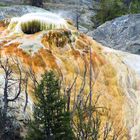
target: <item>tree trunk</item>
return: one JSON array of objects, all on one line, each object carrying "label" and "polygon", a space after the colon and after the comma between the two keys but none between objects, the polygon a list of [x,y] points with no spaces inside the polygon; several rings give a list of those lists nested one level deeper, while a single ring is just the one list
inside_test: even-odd
[{"label": "tree trunk", "polygon": [[8,79],[7,74],[5,80],[4,93],[4,100],[3,98],[4,102],[3,115],[6,120],[7,115],[8,101],[8,95],[7,91],[8,87]]}]

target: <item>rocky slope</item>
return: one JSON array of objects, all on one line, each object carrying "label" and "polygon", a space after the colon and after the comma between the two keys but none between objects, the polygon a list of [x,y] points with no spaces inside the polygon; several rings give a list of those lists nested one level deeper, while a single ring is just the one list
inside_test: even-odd
[{"label": "rocky slope", "polygon": [[[22,70],[23,75],[31,70],[32,70],[39,81],[41,74],[45,71],[53,70],[64,80],[63,87],[67,87],[72,84],[75,77],[77,76],[76,84],[76,88],[72,90],[71,96],[72,94],[71,102],[74,103],[75,89],[77,94],[78,92],[85,75],[86,81],[84,89],[83,94],[78,95],[79,98],[85,98],[89,92],[89,79],[90,65],[92,70],[92,90],[94,94],[92,98],[93,102],[94,103],[98,96],[99,98],[97,105],[100,108],[105,107],[108,111],[107,115],[104,110],[101,110],[102,118],[103,120],[102,125],[104,125],[107,116],[109,116],[109,121],[113,122],[112,130],[116,133],[120,133],[118,139],[121,140],[140,140],[140,117],[139,119],[140,113],[139,109],[140,107],[140,62],[139,64],[140,58],[139,56],[114,50],[103,46],[91,38],[84,34],[80,33],[68,22],[59,16],[48,12],[44,12],[39,11],[38,13],[32,13],[11,19],[6,22],[4,20],[0,22],[0,47],[0,57],[2,61],[7,57],[9,58],[12,65],[16,65],[13,63],[12,58],[16,58],[20,62],[20,66]],[[29,78],[28,89],[29,99],[27,109],[27,114],[31,115],[33,104],[35,100],[32,87],[34,86],[29,74]],[[25,93],[26,92],[22,91],[21,98],[17,102],[19,105],[18,116],[21,116],[18,120],[23,120],[25,116],[23,114],[23,105],[25,101]],[[4,84],[3,78],[4,74],[0,67],[0,85]],[[39,26],[39,30],[35,32],[35,24],[32,24],[34,20],[38,22]],[[15,70],[15,76],[18,76],[18,74]],[[85,74],[85,68],[87,68],[87,73]]]},{"label": "rocky slope", "polygon": [[133,15],[128,15],[117,18],[111,21],[109,21],[99,27],[95,30],[91,32],[90,32],[87,34],[93,37],[93,38],[104,45],[109,47],[112,48],[119,50],[125,51],[137,54],[140,54],[140,14],[137,14]]},{"label": "rocky slope", "polygon": [[0,7],[0,20],[7,19],[11,19],[13,17],[18,17],[28,13],[32,13],[30,12],[34,13],[39,12],[46,12],[46,11],[40,8],[29,6],[15,5],[17,6],[10,6],[4,7]]},{"label": "rocky slope", "polygon": [[[75,24],[76,26],[77,18],[78,15],[79,19],[78,18],[79,25],[79,30],[86,33],[87,32],[90,30],[93,30],[94,26],[94,23],[92,19],[96,12],[99,6],[98,5],[98,1],[90,0],[81,0],[77,1],[73,0],[66,0],[68,1],[62,0],[46,0],[48,1],[44,2],[44,9],[46,9],[54,13],[61,15],[65,18],[73,21]],[[21,0],[12,1],[14,0],[10,0],[4,1],[6,0],[1,0],[0,3],[1,5],[1,3],[9,5],[10,4],[28,4],[29,0],[19,1]]]},{"label": "rocky slope", "polygon": [[93,20],[92,20],[95,14],[96,14],[96,10],[97,10],[99,6],[98,7],[98,2],[93,0],[80,0],[75,1],[71,0],[66,1],[54,0],[50,0],[50,2],[44,4],[44,8],[53,12],[61,15],[65,18],[67,19],[71,19],[75,24],[76,26],[77,22],[77,16],[80,18],[78,19],[79,25],[79,29],[81,32],[85,32],[85,33],[89,31],[89,30],[93,30],[94,26],[95,26]]}]

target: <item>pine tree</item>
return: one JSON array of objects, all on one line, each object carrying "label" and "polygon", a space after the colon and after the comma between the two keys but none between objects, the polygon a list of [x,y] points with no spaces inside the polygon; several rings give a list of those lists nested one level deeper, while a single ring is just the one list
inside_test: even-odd
[{"label": "pine tree", "polygon": [[34,6],[39,7],[43,7],[43,0],[30,0],[31,5]]},{"label": "pine tree", "polygon": [[102,24],[105,22],[121,16],[128,14],[135,14],[140,12],[140,0],[100,0],[99,6],[100,8],[97,12],[96,16],[94,17],[93,21],[97,22],[97,26],[101,25]]},{"label": "pine tree", "polygon": [[59,140],[72,140],[73,138],[73,134],[70,123],[70,113],[65,109],[66,107],[66,103],[64,97],[62,97],[60,92],[61,88],[59,80],[54,74],[52,71],[44,74],[40,83],[37,88],[35,93],[37,101],[36,105],[35,103],[34,114],[34,121],[32,121],[30,125],[29,130],[27,137],[27,140],[54,140],[52,139]]}]

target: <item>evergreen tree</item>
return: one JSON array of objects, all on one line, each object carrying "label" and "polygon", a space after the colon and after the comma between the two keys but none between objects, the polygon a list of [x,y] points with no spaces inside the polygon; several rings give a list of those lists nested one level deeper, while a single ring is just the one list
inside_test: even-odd
[{"label": "evergreen tree", "polygon": [[43,0],[30,0],[32,6],[41,7],[43,7]]},{"label": "evergreen tree", "polygon": [[140,0],[100,0],[100,9],[98,10],[96,15],[94,19],[93,17],[93,21],[96,21],[97,22],[97,26],[101,25],[102,24],[107,21],[111,20],[117,17],[119,17],[123,15],[129,14],[132,13],[130,14],[135,14],[140,12]]},{"label": "evergreen tree", "polygon": [[69,140],[73,139],[73,135],[70,123],[70,113],[65,109],[66,107],[66,103],[64,97],[62,97],[60,91],[61,87],[60,85],[59,78],[58,80],[52,71],[44,74],[40,83],[37,88],[35,93],[37,101],[36,105],[35,103],[34,114],[34,119],[31,123],[29,127],[29,131],[26,139],[29,140],[54,140],[52,139],[59,140]]},{"label": "evergreen tree", "polygon": [[132,0],[132,3],[131,1],[129,8],[130,6],[130,13],[135,14],[136,13],[140,13],[140,0]]}]

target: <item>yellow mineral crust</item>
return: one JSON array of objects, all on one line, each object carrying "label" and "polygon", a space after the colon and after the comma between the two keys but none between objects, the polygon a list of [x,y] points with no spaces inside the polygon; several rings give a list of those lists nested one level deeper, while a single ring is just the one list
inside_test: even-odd
[{"label": "yellow mineral crust", "polygon": [[[75,77],[78,76],[76,82],[76,88],[72,90],[72,94],[71,103],[75,102],[74,101],[74,90],[79,91],[84,77],[85,67],[87,67],[86,82],[84,90],[83,97],[87,96],[89,92],[89,78],[90,64],[92,68],[92,80],[93,101],[94,103],[98,96],[100,97],[96,105],[101,108],[100,112],[102,115],[103,122],[102,127],[105,123],[108,116],[113,125],[112,133],[115,130],[116,133],[120,133],[119,140],[127,140],[133,137],[138,138],[136,132],[131,132],[131,127],[135,131],[133,127],[137,118],[132,117],[137,110],[134,113],[130,108],[131,106],[132,110],[135,106],[132,102],[129,96],[130,90],[133,90],[133,94],[140,94],[137,88],[138,81],[139,77],[136,78],[136,72],[123,62],[123,56],[119,55],[116,51],[106,49],[100,44],[93,40],[89,37],[76,31],[65,29],[53,29],[45,31],[41,31],[35,34],[28,34],[21,33],[17,35],[16,33],[11,34],[11,33],[5,35],[0,38],[0,54],[1,58],[6,57],[4,56],[17,57],[21,61],[24,68],[26,70],[32,69],[40,79],[40,75],[45,71],[53,70],[60,75],[61,78],[63,78],[63,86],[66,87],[72,84]],[[34,102],[35,101],[32,91],[32,83],[31,81],[29,90],[30,96]],[[27,50],[28,42],[30,47]],[[91,51],[91,57],[90,54],[90,49]]]}]

